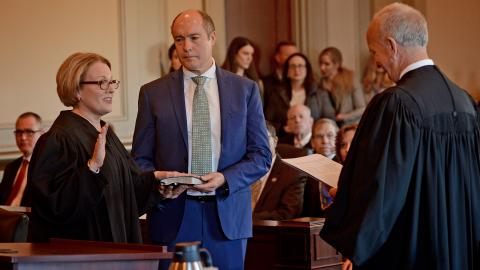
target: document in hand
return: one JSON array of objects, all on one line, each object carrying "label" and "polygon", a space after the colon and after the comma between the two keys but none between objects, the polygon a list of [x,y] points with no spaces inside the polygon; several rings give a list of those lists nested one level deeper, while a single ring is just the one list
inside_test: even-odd
[{"label": "document in hand", "polygon": [[282,161],[289,165],[298,169],[308,174],[314,178],[332,187],[337,187],[337,183],[339,178],[342,167],[342,165],[322,155],[318,154],[312,154],[300,158],[282,159]]},{"label": "document in hand", "polygon": [[175,177],[165,178],[161,180],[160,181],[160,185],[181,185],[179,184],[188,185],[195,185],[204,183],[205,182],[201,179],[197,177],[191,176],[179,176]]}]

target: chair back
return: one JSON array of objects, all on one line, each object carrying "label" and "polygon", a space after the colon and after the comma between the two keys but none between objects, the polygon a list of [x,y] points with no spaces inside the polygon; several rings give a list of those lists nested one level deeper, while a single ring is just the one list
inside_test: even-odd
[{"label": "chair back", "polygon": [[15,212],[8,211],[0,208],[0,242],[26,242],[28,234],[28,227],[29,219],[27,215],[23,213]]},{"label": "chair back", "polygon": [[278,143],[276,147],[276,152],[283,158],[296,158],[305,156],[309,154],[306,148],[297,148],[292,145],[282,143]]}]

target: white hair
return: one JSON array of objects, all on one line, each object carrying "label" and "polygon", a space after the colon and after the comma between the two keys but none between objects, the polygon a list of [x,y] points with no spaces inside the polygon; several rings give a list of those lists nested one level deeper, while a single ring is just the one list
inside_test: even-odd
[{"label": "white hair", "polygon": [[309,116],[311,116],[311,109],[307,106],[303,104],[297,104],[292,106],[288,109],[287,114],[288,117],[289,112],[293,111],[293,109],[298,108],[304,110],[302,111],[306,111]]},{"label": "white hair", "polygon": [[391,37],[403,47],[415,47],[417,46],[426,47],[428,42],[428,32],[426,19],[424,17],[419,11],[407,5],[399,3],[393,3],[383,8],[374,15],[373,21],[376,21],[379,25],[379,32],[381,38]]}]

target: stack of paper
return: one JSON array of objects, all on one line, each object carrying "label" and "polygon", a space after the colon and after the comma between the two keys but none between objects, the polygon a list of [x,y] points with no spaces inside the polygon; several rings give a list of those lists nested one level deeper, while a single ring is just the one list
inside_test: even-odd
[{"label": "stack of paper", "polygon": [[337,187],[338,181],[342,167],[342,165],[322,155],[318,154],[312,154],[304,157],[288,159],[283,159],[282,161],[289,165],[294,167],[308,174],[314,178],[332,187]]}]

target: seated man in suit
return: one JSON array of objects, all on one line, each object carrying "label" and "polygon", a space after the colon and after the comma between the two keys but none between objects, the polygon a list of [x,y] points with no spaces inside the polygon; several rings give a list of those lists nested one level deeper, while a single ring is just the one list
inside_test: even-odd
[{"label": "seated man in suit", "polygon": [[270,168],[269,172],[251,186],[252,190],[252,199],[253,219],[259,219],[280,220],[296,218],[300,216],[303,208],[303,194],[307,176],[301,173],[295,169],[282,162],[281,157],[275,151],[277,140],[275,128],[271,125],[267,123],[267,128],[269,135],[269,144],[272,155],[273,162]]},{"label": "seated man in suit", "polygon": [[[327,118],[322,118],[315,121],[313,128],[311,144],[314,152],[322,155],[336,161],[336,135],[338,131],[338,127],[335,121]],[[305,190],[305,199],[303,215],[316,217],[323,216],[323,210],[333,201],[329,193],[330,187],[314,179],[308,178]]]},{"label": "seated man in suit", "polygon": [[317,153],[334,160],[336,160],[336,136],[339,129],[335,121],[327,118],[321,118],[316,121],[312,129],[313,134],[311,141],[311,145],[315,153]]},{"label": "seated man in suit", "polygon": [[312,132],[313,118],[312,119],[310,108],[305,105],[301,104],[297,104],[289,108],[287,115],[287,129],[286,129],[289,133],[281,138],[280,137],[279,143],[283,143],[290,144],[298,148],[304,148],[311,151],[310,144],[310,140],[312,136]]},{"label": "seated man in suit", "polygon": [[24,193],[27,180],[28,164],[30,160],[33,150],[38,139],[42,133],[41,120],[40,116],[32,112],[26,112],[19,116],[16,121],[16,128],[14,132],[17,146],[22,154],[23,156],[7,164],[4,173],[3,178],[0,184],[0,205],[19,206],[25,206]]}]

